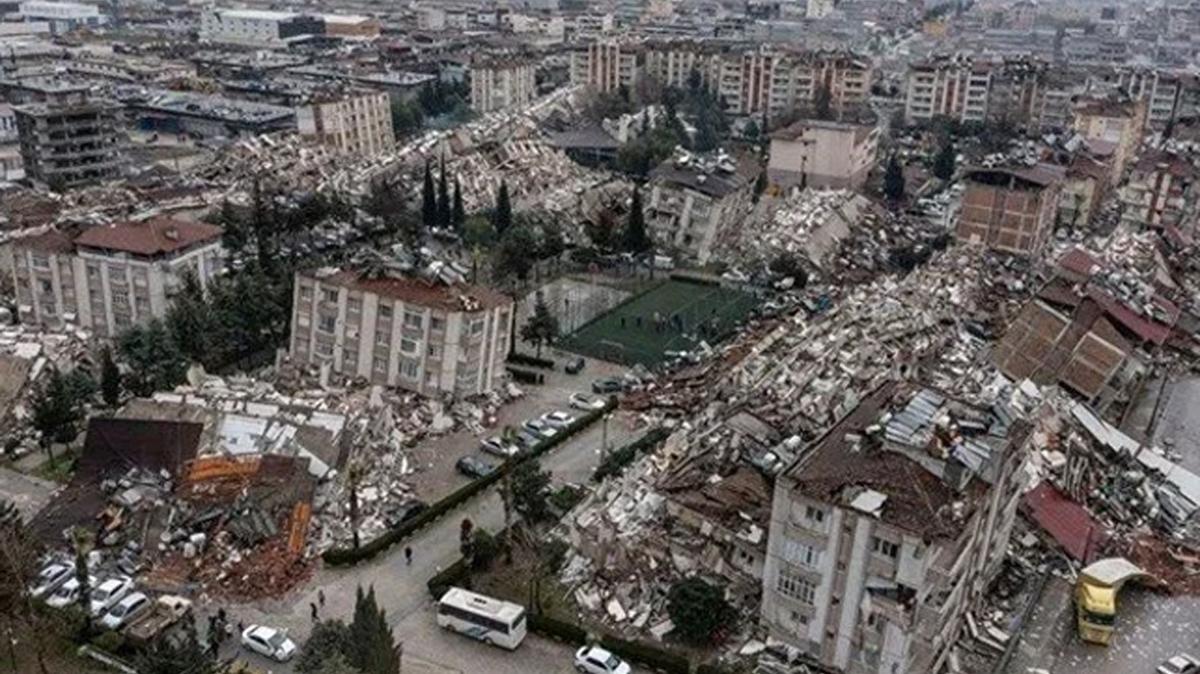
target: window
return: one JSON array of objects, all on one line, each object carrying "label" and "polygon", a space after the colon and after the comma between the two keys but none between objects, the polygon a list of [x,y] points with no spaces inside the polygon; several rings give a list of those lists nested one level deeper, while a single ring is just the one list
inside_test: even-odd
[{"label": "window", "polygon": [[872,552],[887,557],[894,558],[898,557],[899,551],[899,545],[895,543],[876,537],[872,537]]},{"label": "window", "polygon": [[373,361],[373,370],[376,372],[386,372],[387,366],[387,359],[383,357],[375,357]]},{"label": "window", "polygon": [[392,307],[387,304],[380,304],[378,308],[378,313],[379,317],[384,318],[391,318],[392,314]]},{"label": "window", "polygon": [[382,346],[390,344],[390,332],[385,330],[378,330],[375,334],[375,343]]},{"label": "window", "polygon": [[322,291],[322,300],[326,302],[336,303],[338,300],[338,291],[336,290],[327,289]]},{"label": "window", "polygon": [[806,506],[805,513],[805,519],[816,524],[820,524],[823,523],[825,513],[819,508],[812,506]]},{"label": "window", "polygon": [[[312,300],[313,294],[313,289],[310,287],[302,286],[300,290],[300,296],[301,300],[307,302]],[[89,272],[91,271],[89,268]]]},{"label": "window", "polygon": [[809,621],[808,616],[804,614],[797,611],[791,611],[791,618],[792,622],[803,626],[807,626]]},{"label": "window", "polygon": [[418,341],[410,338],[402,338],[400,344],[401,351],[406,354],[414,354],[418,352]]},{"label": "window", "polygon": [[777,591],[785,596],[809,605],[814,605],[816,585],[786,570],[781,569],[777,579]]},{"label": "window", "polygon": [[484,319],[476,319],[471,323],[470,332],[472,336],[478,335],[482,333],[484,328]]},{"label": "window", "polygon": [[361,310],[361,299],[351,297],[348,301],[347,306],[347,311],[354,313],[359,313]]},{"label": "window", "polygon": [[47,255],[43,254],[33,254],[32,258],[33,266],[38,269],[49,269],[49,259]]},{"label": "window", "polygon": [[40,279],[41,292],[45,294],[53,294],[53,284],[51,280],[47,279]]},{"label": "window", "polygon": [[331,314],[320,314],[318,318],[318,329],[323,332],[330,333],[334,333],[336,326],[336,316]]},{"label": "window", "polygon": [[316,353],[322,356],[332,356],[333,352],[333,344],[325,341],[317,341],[315,347]]},{"label": "window", "polygon": [[401,362],[400,371],[401,375],[406,379],[415,380],[419,378],[419,361],[412,359],[405,359]]},{"label": "window", "polygon": [[411,312],[405,312],[404,317],[404,323],[405,327],[415,329],[423,329],[424,325],[424,316],[420,314]]},{"label": "window", "polygon": [[784,542],[783,551],[783,555],[789,562],[810,568],[818,565],[820,557],[819,551],[811,545],[792,540],[788,540]]},{"label": "window", "polygon": [[430,344],[427,350],[427,354],[430,359],[440,360],[442,356],[442,346],[435,344]]}]

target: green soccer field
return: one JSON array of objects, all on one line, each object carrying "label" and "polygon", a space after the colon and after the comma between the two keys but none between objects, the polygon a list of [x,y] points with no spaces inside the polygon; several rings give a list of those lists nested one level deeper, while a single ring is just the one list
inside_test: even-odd
[{"label": "green soccer field", "polygon": [[669,358],[665,352],[690,350],[704,340],[711,345],[730,332],[758,304],[755,296],[737,290],[676,280],[668,280],[602,314],[559,341],[558,347],[590,357],[630,365],[637,364],[652,367]]}]

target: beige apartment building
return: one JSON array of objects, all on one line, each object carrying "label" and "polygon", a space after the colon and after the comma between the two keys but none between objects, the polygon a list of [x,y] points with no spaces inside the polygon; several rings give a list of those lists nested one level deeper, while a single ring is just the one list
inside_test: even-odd
[{"label": "beige apartment building", "polygon": [[294,288],[294,311],[291,324],[291,358],[298,363],[329,366],[335,373],[431,395],[471,396],[493,390],[502,380],[514,315],[512,299],[496,291],[459,282],[446,282],[441,278],[388,273],[376,276],[361,270],[325,270],[296,273]]},{"label": "beige apartment building", "polygon": [[470,68],[470,103],[473,110],[479,113],[516,109],[529,105],[534,99],[536,92],[535,67],[532,62],[521,60],[489,60],[474,62]]},{"label": "beige apartment building", "polygon": [[906,88],[905,119],[910,124],[925,122],[938,117],[945,117],[961,122],[1009,121],[1016,124],[1041,123],[1041,111],[1046,93],[1048,64],[1040,60],[1026,57],[1013,57],[1001,59],[979,59],[963,55],[935,57],[911,64],[908,71]]},{"label": "beige apartment building", "polygon": [[622,43],[618,41],[605,40],[590,43],[585,46],[575,48],[570,53],[569,66],[570,80],[572,84],[584,86],[602,93],[614,92],[623,86],[632,90],[642,70],[644,55],[640,46]]},{"label": "beige apartment building", "polygon": [[93,329],[101,337],[114,337],[131,326],[166,315],[173,295],[189,272],[205,287],[223,267],[222,229],[205,223],[162,218],[141,222],[130,222],[89,228],[76,235],[55,231],[14,241],[11,265],[20,318],[25,323],[57,328],[72,325]]},{"label": "beige apartment building", "polygon": [[926,674],[942,671],[961,631],[1004,559],[1019,500],[1030,425],[1013,419],[1007,408],[972,406],[915,383],[888,382],[874,391],[802,454],[776,481],[763,583],[761,618],[770,635],[804,652],[826,666],[850,674]]},{"label": "beige apartment building", "polygon": [[780,191],[807,187],[841,189],[858,189],[862,187],[876,161],[880,131],[876,124],[804,119],[771,134],[768,178],[773,189]]},{"label": "beige apartment building", "polygon": [[395,136],[392,124],[390,96],[386,93],[364,90],[326,98],[320,98],[297,109],[298,130],[302,135],[316,139],[323,145],[339,152],[364,156],[370,156],[390,150],[395,146]]},{"label": "beige apartment building", "polygon": [[646,224],[652,239],[657,245],[701,264],[706,264],[714,255],[718,243],[725,234],[742,222],[751,209],[753,200],[753,185],[760,169],[756,161],[748,157],[732,158],[691,157],[685,162],[678,157],[665,161],[650,173],[650,194],[645,203]]},{"label": "beige apartment building", "polygon": [[1033,255],[1041,251],[1053,230],[1060,203],[1060,193],[1065,175],[1065,168],[1040,163],[1034,167],[975,169],[966,171],[964,181],[966,186],[955,238],[969,245],[981,245],[996,251],[1025,256]]},{"label": "beige apartment building", "polygon": [[1073,129],[1084,138],[1096,144],[1103,144],[1111,148],[1112,161],[1111,186],[1120,184],[1126,170],[1130,165],[1141,144],[1147,111],[1146,100],[1125,100],[1110,98],[1088,98],[1076,101],[1073,111]]}]

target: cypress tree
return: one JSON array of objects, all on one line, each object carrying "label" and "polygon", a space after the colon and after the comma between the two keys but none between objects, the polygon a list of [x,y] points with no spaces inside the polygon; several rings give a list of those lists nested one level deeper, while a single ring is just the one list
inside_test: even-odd
[{"label": "cypress tree", "polygon": [[506,182],[502,181],[498,193],[495,211],[494,221],[494,225],[497,235],[502,235],[511,227],[513,219],[512,208],[509,193]]},{"label": "cypress tree", "polygon": [[461,231],[465,222],[465,212],[462,197],[460,183],[456,177],[454,184],[454,190],[451,220],[454,229]]},{"label": "cypress tree", "polygon": [[447,183],[445,162],[443,158],[441,163],[438,190],[438,226],[448,229],[452,224],[451,201]]},{"label": "cypress tree", "polygon": [[422,194],[422,223],[427,230],[437,224],[438,217],[438,209],[436,193],[431,171],[428,161],[426,162]]},{"label": "cypress tree", "polygon": [[636,254],[645,252],[652,248],[652,243],[649,238],[646,231],[640,191],[635,187],[632,197],[629,216],[623,236],[623,247],[628,252]]}]

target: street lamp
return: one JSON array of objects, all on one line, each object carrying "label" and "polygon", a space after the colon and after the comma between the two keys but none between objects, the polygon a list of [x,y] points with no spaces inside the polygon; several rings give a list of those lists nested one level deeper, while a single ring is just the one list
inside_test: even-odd
[{"label": "street lamp", "polygon": [[612,416],[612,412],[606,412],[602,418],[602,432],[601,455],[601,460],[602,462],[607,459],[607,434],[608,422]]}]

